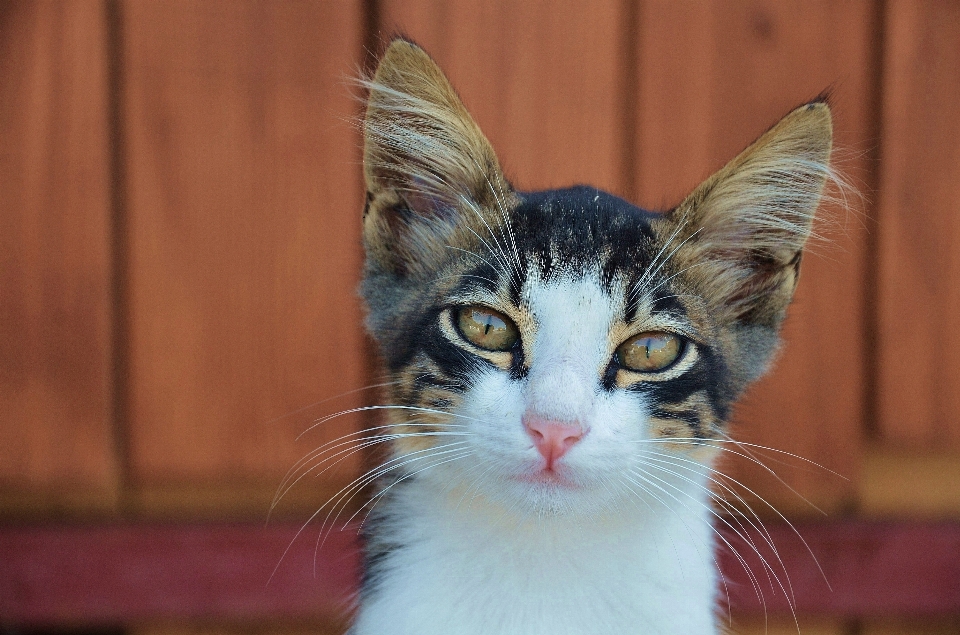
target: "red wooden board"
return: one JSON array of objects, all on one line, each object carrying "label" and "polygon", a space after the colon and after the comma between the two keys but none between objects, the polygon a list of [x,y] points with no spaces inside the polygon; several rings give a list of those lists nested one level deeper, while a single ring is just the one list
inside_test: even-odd
[{"label": "red wooden board", "polygon": [[304,618],[336,615],[344,611],[358,577],[358,560],[352,532],[333,534],[318,553],[314,572],[314,552],[318,530],[306,531],[294,542],[298,526],[266,527],[249,525],[129,526],[10,528],[0,531],[0,618],[4,623],[92,625],[122,624],[157,619],[182,619],[247,620],[267,617]]},{"label": "red wooden board", "polygon": [[[7,624],[42,625],[100,625],[155,620],[207,619],[234,620],[325,618],[343,614],[354,591],[359,571],[354,531],[332,534],[314,560],[318,529],[312,526],[294,541],[299,526],[260,527],[252,525],[128,526],[102,527],[11,527],[0,529],[0,615]],[[960,524],[885,524],[844,521],[797,526],[816,557],[816,561],[788,526],[770,525],[769,534],[790,577],[799,614],[862,617],[957,615],[960,611]],[[734,618],[754,616],[764,611],[738,561],[726,552],[719,559],[731,595]],[[762,564],[742,543],[733,542],[763,585],[764,604],[772,615],[790,612],[785,596],[764,576]],[[753,532],[754,543],[762,544],[764,539]],[[823,579],[824,574],[834,588],[830,591]],[[769,549],[760,549],[771,563]]]}]

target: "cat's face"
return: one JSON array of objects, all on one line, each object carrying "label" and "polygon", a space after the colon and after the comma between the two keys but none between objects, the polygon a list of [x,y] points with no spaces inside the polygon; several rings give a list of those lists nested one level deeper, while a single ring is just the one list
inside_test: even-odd
[{"label": "cat's face", "polygon": [[632,490],[656,488],[664,474],[694,474],[712,459],[734,400],[765,368],[776,346],[778,330],[796,283],[800,257],[828,170],[831,119],[825,103],[797,109],[668,214],[651,214],[594,188],[580,187],[527,194],[514,191],[502,174],[493,151],[433,62],[418,47],[399,40],[390,46],[372,83],[365,125],[365,169],[369,196],[363,227],[368,257],[363,292],[369,307],[369,328],[380,343],[391,382],[386,417],[393,450],[385,469],[412,478],[433,478],[461,497],[480,496],[515,510],[591,512]]}]

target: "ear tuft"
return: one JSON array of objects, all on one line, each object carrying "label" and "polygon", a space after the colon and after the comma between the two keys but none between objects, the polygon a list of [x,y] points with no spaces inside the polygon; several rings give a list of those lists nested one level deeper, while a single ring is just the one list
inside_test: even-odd
[{"label": "ear tuft", "polygon": [[704,182],[665,218],[664,239],[677,244],[677,261],[687,277],[727,321],[778,327],[793,294],[798,278],[802,250],[811,234],[812,223],[826,184],[837,179],[829,166],[832,143],[832,123],[830,109],[825,101],[817,100],[795,109],[723,168]]},{"label": "ear tuft", "polygon": [[443,238],[464,212],[480,215],[482,208],[500,205],[510,190],[492,148],[437,65],[420,47],[406,40],[396,38],[387,49],[372,79],[362,82],[369,92],[364,123],[364,169],[367,191],[364,231],[368,254],[385,266],[398,272],[408,270]]}]

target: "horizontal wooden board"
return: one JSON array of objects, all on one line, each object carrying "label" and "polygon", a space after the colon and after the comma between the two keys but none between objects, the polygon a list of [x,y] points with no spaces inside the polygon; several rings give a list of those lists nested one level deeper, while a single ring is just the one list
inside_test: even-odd
[{"label": "horizontal wooden board", "polygon": [[863,635],[954,635],[960,631],[960,619],[934,620],[888,620],[864,624],[859,632]]},{"label": "horizontal wooden board", "polygon": [[0,513],[30,513],[110,510],[116,503],[117,470],[111,415],[111,228],[106,11],[101,2],[65,2],[61,3],[7,3],[0,12],[0,278]]},{"label": "horizontal wooden board", "polygon": [[[133,525],[86,527],[0,527],[0,613],[9,625],[95,625],[199,619],[255,622],[332,617],[342,611],[359,578],[355,532],[332,533],[319,551],[314,552],[319,529],[312,525],[298,537],[299,525],[209,525]],[[797,610],[803,623],[816,623],[832,616],[865,619],[923,617],[927,620],[949,618],[960,610],[960,524],[868,523],[849,521],[796,526],[816,557],[816,561],[789,527],[772,523],[766,527],[793,585]],[[732,593],[734,622],[753,623],[765,613],[735,558],[726,553],[719,561]],[[770,589],[761,564],[742,543],[735,543],[747,562],[763,581],[765,607],[777,625],[790,617],[784,594]],[[764,538],[751,530],[750,539],[762,546]],[[825,585],[819,566],[834,590]],[[760,550],[768,558],[774,557],[764,547]]]},{"label": "horizontal wooden board", "polygon": [[[872,144],[874,56],[873,41],[876,18],[872,2],[681,2],[644,0],[637,15],[636,199],[647,208],[666,209],[676,204],[703,179],[722,166],[786,113],[832,87],[831,102],[835,119],[836,168],[862,184],[871,170],[862,153]],[[859,445],[864,424],[866,233],[856,195],[852,195],[852,211],[835,206],[822,209],[817,231],[826,239],[812,243],[804,260],[800,285],[783,332],[784,345],[771,373],[749,392],[739,408],[732,434],[740,440],[795,454],[805,460],[756,448],[735,451],[754,454],[766,467],[732,454],[724,468],[780,509],[797,514],[817,513],[803,498],[826,510],[838,510],[850,504],[857,476]],[[800,493],[793,494],[777,477]]]},{"label": "horizontal wooden board", "polygon": [[211,623],[207,620],[189,623],[175,622],[166,622],[138,624],[124,630],[127,635],[337,635],[344,632],[344,625],[330,620],[293,621],[288,623],[282,623],[272,620],[267,623],[244,624],[220,623]]},{"label": "horizontal wooden board", "polygon": [[960,331],[957,327],[960,309],[960,117],[960,4],[945,2],[887,1],[884,59],[879,231],[878,427],[884,439],[893,446],[933,449],[960,448]]},{"label": "horizontal wooden board", "polygon": [[772,619],[742,620],[732,625],[728,632],[732,635],[797,635],[798,631],[803,635],[849,635],[851,626],[841,620],[818,618],[811,619],[801,616],[797,623],[789,618],[776,617]]},{"label": "horizontal wooden board", "polygon": [[862,471],[857,483],[858,493],[858,513],[868,517],[905,518],[945,518],[960,519],[960,452],[929,452],[891,447],[885,444],[868,448],[864,453]]},{"label": "horizontal wooden board", "polygon": [[[366,396],[357,390],[369,383],[357,287],[361,259],[359,231],[362,206],[358,138],[351,120],[360,109],[346,81],[356,70],[361,51],[360,3],[182,2],[132,2],[123,4],[124,78],[123,111],[126,139],[130,368],[130,449],[133,488],[189,488],[191,484],[279,484],[281,476],[312,448],[359,427],[359,415],[338,416],[298,439],[318,418],[361,405]],[[340,481],[353,475],[360,458],[354,454],[331,466],[322,479]],[[262,503],[251,501],[251,515],[263,515]]]},{"label": "horizontal wooden board", "polygon": [[177,620],[238,621],[312,619],[331,618],[342,612],[358,579],[358,562],[354,533],[333,533],[320,551],[315,549],[319,531],[314,525],[298,536],[299,525],[266,527],[254,525],[130,525],[116,526],[0,529],[0,611],[6,624],[97,626]]},{"label": "horizontal wooden board", "polygon": [[[765,537],[759,536],[751,529],[746,534],[778,575],[788,593],[791,587],[797,613],[858,619],[953,616],[960,610],[960,526],[956,523],[918,523],[868,522],[851,520],[826,523],[796,523],[796,534],[788,526],[767,524],[770,540],[777,548],[776,556],[767,546]],[[746,611],[766,611],[775,615],[790,614],[787,596],[776,583],[764,575],[764,564],[743,540],[730,538],[731,542],[758,577],[762,592],[762,602],[757,596],[740,563],[727,551],[721,551],[720,566],[728,580],[732,602]]]}]

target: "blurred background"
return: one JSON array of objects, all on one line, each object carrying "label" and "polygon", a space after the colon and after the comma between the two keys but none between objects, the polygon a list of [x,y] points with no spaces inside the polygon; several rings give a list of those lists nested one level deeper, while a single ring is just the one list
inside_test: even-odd
[{"label": "blurred background", "polygon": [[[494,145],[511,179],[521,190],[589,182],[651,209],[666,209],[791,109],[829,89],[834,108],[838,166],[863,196],[823,213],[819,241],[808,255],[777,368],[751,391],[737,412],[733,433],[743,441],[779,449],[723,464],[769,528],[794,586],[790,601],[759,573],[766,591],[761,602],[729,553],[720,562],[730,580],[733,633],[797,633],[790,604],[805,635],[960,634],[960,3],[948,0],[599,0],[592,2],[345,0],[306,2],[199,0],[0,1],[0,632],[25,634],[201,635],[338,633],[358,571],[352,532],[335,533],[317,550],[320,522],[299,528],[364,466],[359,453],[296,485],[264,524],[274,494],[287,470],[314,447],[376,421],[362,412],[336,417],[301,436],[318,418],[374,402],[378,372],[355,291],[361,262],[359,230],[363,196],[356,118],[362,109],[352,84],[394,33],[406,33],[435,56]],[[809,544],[815,559],[772,508],[789,518]]]}]

